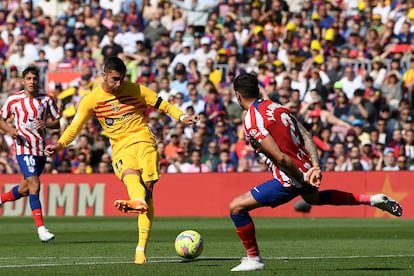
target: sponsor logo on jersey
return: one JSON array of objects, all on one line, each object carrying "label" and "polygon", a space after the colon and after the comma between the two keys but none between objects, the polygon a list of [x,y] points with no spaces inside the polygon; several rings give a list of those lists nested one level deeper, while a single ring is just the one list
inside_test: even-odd
[{"label": "sponsor logo on jersey", "polygon": [[114,124],[114,119],[110,118],[106,118],[105,120],[105,124],[108,126],[113,126]]}]

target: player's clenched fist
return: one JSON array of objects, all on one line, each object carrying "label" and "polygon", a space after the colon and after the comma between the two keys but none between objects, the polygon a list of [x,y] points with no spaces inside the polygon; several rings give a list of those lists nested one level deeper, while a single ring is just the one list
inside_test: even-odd
[{"label": "player's clenched fist", "polygon": [[312,185],[312,186],[319,187],[321,183],[322,177],[322,173],[320,168],[318,167],[313,167],[307,171],[304,175],[304,181]]}]

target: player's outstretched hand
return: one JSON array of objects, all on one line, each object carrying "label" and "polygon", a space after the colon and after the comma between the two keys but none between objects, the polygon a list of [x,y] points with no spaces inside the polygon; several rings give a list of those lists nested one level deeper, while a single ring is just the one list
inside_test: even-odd
[{"label": "player's outstretched hand", "polygon": [[59,144],[52,144],[46,145],[44,152],[46,156],[51,156],[56,152],[61,150],[62,148],[61,144],[57,143]]},{"label": "player's outstretched hand", "polygon": [[307,182],[311,184],[312,186],[319,187],[321,183],[322,177],[322,173],[320,167],[313,167],[306,172],[306,177],[305,182]]},{"label": "player's outstretched hand", "polygon": [[198,122],[200,119],[199,115],[197,114],[193,114],[195,115],[186,116],[182,118],[182,122],[186,124],[187,125],[193,124]]}]

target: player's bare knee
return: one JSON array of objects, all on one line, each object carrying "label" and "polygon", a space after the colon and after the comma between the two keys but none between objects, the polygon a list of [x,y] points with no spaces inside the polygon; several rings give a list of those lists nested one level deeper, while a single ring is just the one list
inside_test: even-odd
[{"label": "player's bare knee", "polygon": [[244,208],[240,205],[240,201],[239,198],[236,198],[230,203],[229,208],[230,214],[239,214],[243,209]]}]

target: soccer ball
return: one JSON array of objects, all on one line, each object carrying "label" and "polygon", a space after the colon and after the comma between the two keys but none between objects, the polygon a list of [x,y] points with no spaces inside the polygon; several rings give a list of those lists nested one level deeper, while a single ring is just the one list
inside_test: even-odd
[{"label": "soccer ball", "polygon": [[203,242],[203,238],[197,231],[191,230],[185,230],[178,235],[175,240],[175,249],[177,254],[182,257],[186,259],[193,259],[197,257],[202,253],[204,246]]}]

